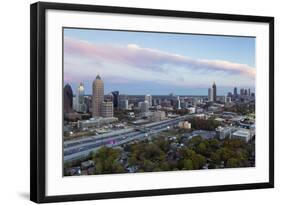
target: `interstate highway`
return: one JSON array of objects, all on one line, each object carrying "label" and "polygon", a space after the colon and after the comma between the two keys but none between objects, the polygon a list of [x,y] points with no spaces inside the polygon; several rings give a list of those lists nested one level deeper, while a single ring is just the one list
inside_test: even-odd
[{"label": "interstate highway", "polygon": [[141,128],[146,128],[150,131],[145,132],[142,130],[137,130],[132,128],[130,129],[125,129],[104,134],[91,137],[84,138],[80,140],[72,140],[64,142],[64,162],[70,161],[82,158],[88,155],[92,151],[94,151],[103,146],[111,147],[115,147],[124,144],[129,143],[135,140],[143,140],[151,134],[156,134],[163,131],[168,129],[167,126],[172,126],[176,124],[182,120],[191,119],[192,115],[183,116],[158,122],[147,124]]}]

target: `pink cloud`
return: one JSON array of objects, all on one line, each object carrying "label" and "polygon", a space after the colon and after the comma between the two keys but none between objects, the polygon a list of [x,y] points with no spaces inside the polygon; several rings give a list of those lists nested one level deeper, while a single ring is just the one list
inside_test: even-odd
[{"label": "pink cloud", "polygon": [[215,60],[193,59],[189,57],[161,51],[153,49],[140,47],[134,44],[130,44],[125,46],[119,45],[100,44],[96,44],[89,42],[66,37],[65,36],[64,43],[64,47],[65,55],[71,55],[78,56],[82,58],[91,59],[96,59],[112,63],[115,63],[133,66],[143,69],[157,71],[161,72],[165,70],[169,65],[173,66],[177,66],[194,71],[205,72],[223,72],[227,74],[238,74],[253,78],[254,78],[256,74],[256,70],[254,68],[244,64],[240,64],[232,62],[220,60]]}]

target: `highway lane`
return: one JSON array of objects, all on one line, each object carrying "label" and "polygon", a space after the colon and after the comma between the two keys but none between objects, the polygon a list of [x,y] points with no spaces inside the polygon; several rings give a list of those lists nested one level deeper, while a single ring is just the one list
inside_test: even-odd
[{"label": "highway lane", "polygon": [[[104,139],[111,138],[118,135],[130,133],[135,131],[135,128],[127,128],[125,129],[119,130],[108,133],[97,135],[95,135],[80,139],[69,140],[64,142],[64,148],[66,148],[83,144],[86,143],[84,144],[91,142],[101,139]],[[166,120],[164,121],[151,123],[143,126],[143,127],[148,128],[152,126],[159,125],[169,121],[171,120]]]},{"label": "highway lane", "polygon": [[[138,140],[142,139],[148,136],[149,134],[142,131],[131,131],[127,132],[123,132],[123,134],[113,135],[109,135],[104,138],[92,139],[83,140],[81,144],[76,142],[69,147],[65,147],[64,152],[64,161],[67,161],[79,158],[84,156],[97,149],[102,146],[105,146],[112,147],[127,143],[131,141]],[[189,116],[185,116],[167,120],[156,123],[153,123],[146,125],[146,128],[149,128],[149,130],[154,132],[154,134],[156,134],[163,131],[169,129],[166,127],[171,126],[176,124],[180,121],[184,119],[192,117],[192,115],[187,115]]]},{"label": "highway lane", "polygon": [[119,139],[124,139],[128,137],[136,135],[142,133],[141,131],[134,131],[136,132],[131,132],[121,135],[112,136],[108,138],[103,139],[93,140],[91,142],[80,144],[73,146],[65,148],[64,149],[64,155],[68,155],[73,153],[76,152],[80,151],[86,147],[89,148],[94,147],[98,144],[99,146],[108,144],[109,143],[113,141],[115,141]]},{"label": "highway lane", "polygon": [[[120,130],[119,130],[108,133],[97,135],[87,137],[80,139],[69,140],[64,142],[64,148],[66,148],[74,146],[81,146],[79,145],[90,143],[100,139],[107,139],[123,134],[123,135],[125,134],[134,132],[136,130],[133,128],[128,128]],[[177,118],[165,120],[163,121],[151,123],[144,125],[141,127],[148,128],[160,125],[165,123],[170,122],[176,121],[184,118],[191,117],[191,115],[187,115],[185,116],[181,116]]]},{"label": "highway lane", "polygon": [[[115,143],[128,138],[133,139],[135,139],[133,138],[145,132],[141,131],[134,131],[136,132],[132,132],[121,135],[113,136],[110,138],[96,140],[92,141],[89,143],[76,145],[71,147],[68,147],[64,149],[64,156],[69,155],[74,153],[83,151],[89,149],[104,145],[110,144],[111,143]],[[166,127],[175,123],[175,121],[171,122],[167,122],[163,124],[155,126],[152,128],[149,129],[157,131],[159,129],[166,128]]]},{"label": "highway lane", "polygon": [[132,128],[127,128],[125,129],[114,131],[114,133],[104,133],[106,134],[95,135],[87,137],[81,139],[68,140],[64,142],[64,148],[71,147],[71,146],[80,145],[80,144],[92,142],[92,141],[100,139],[104,139],[112,137],[112,135],[121,134],[130,133],[128,132],[132,132],[135,130]]},{"label": "highway lane", "polygon": [[135,140],[143,140],[149,137],[152,137],[160,132],[161,132],[168,129],[167,127],[162,127],[164,128],[159,128],[152,130],[154,131],[153,134],[144,133],[140,133],[131,137],[122,138],[124,137],[122,137],[114,140],[116,141],[113,144],[109,143],[98,143],[90,145],[85,147],[79,148],[79,152],[75,152],[64,156],[64,162],[65,162],[81,158],[82,157],[86,157],[91,151],[95,151],[101,147],[103,146],[110,147],[114,147],[119,146],[123,144],[129,143]]},{"label": "highway lane", "polygon": [[[129,137],[142,133],[144,131],[131,131],[123,134],[115,134],[115,132],[111,135],[108,136],[104,138],[94,138],[90,140],[84,141],[82,142],[84,143],[75,143],[70,146],[69,145],[64,147],[64,155],[70,154],[74,152],[70,150],[74,150],[78,151],[81,150],[82,147],[89,147],[90,145],[97,144],[107,144],[103,142],[109,142],[113,140],[116,140]],[[159,127],[168,126],[179,122],[180,119],[172,119],[174,120],[164,121],[163,121],[159,123],[154,123],[153,125],[147,126],[147,128],[152,129],[158,128]]]},{"label": "highway lane", "polygon": [[[86,141],[83,141],[83,143],[76,142],[76,143],[71,144],[71,146],[64,146],[64,153],[66,156],[68,152],[69,153],[70,150],[78,149],[77,150],[83,146],[88,146],[92,144],[105,142],[106,141],[111,141],[115,139],[122,138],[130,137],[141,133],[144,131],[131,131],[126,133],[120,134],[115,134],[115,132],[111,135],[104,138],[94,138],[90,140],[90,139]],[[149,129],[155,128],[168,125],[171,123],[178,123],[179,120],[165,122],[163,122],[159,124],[155,124],[153,127],[149,126]]]}]

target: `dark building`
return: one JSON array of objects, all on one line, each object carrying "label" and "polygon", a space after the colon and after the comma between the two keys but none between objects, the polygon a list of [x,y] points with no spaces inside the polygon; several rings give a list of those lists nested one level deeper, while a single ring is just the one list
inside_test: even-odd
[{"label": "dark building", "polygon": [[64,88],[64,113],[72,113],[73,111],[73,92],[71,86],[68,84],[66,84]]},{"label": "dark building", "polygon": [[237,87],[234,88],[234,94],[233,92],[235,98],[236,97],[238,96]]},{"label": "dark building", "polygon": [[232,93],[230,92],[228,92],[227,95],[227,97],[232,97]]},{"label": "dark building", "polygon": [[113,104],[114,108],[117,108],[118,107],[119,95],[119,91],[114,91],[112,92],[113,98]]},{"label": "dark building", "polygon": [[245,95],[245,91],[244,88],[241,88],[240,91],[240,96],[244,96]]}]

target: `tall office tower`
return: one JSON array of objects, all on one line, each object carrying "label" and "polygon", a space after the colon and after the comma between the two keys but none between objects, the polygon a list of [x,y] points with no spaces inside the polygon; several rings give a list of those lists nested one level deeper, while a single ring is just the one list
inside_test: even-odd
[{"label": "tall office tower", "polygon": [[247,96],[248,95],[247,90],[245,87],[244,91],[244,95]]},{"label": "tall office tower", "polygon": [[77,89],[76,100],[76,111],[79,112],[86,112],[86,106],[84,96],[84,86],[82,82],[81,82],[78,87]]},{"label": "tall office tower", "polygon": [[64,104],[64,113],[72,113],[73,111],[73,94],[71,86],[68,84],[66,84],[64,88],[64,100],[63,98]]},{"label": "tall office tower", "polygon": [[113,117],[113,102],[107,101],[109,102],[102,102],[101,107],[101,116],[104,117]]},{"label": "tall office tower", "polygon": [[152,96],[150,95],[145,95],[145,101],[147,101],[149,105],[149,107],[152,107]]},{"label": "tall office tower", "polygon": [[251,96],[251,92],[249,87],[248,90],[248,96]]},{"label": "tall office tower", "polygon": [[217,90],[215,82],[214,82],[211,88],[211,100],[209,101],[216,102],[217,94]]},{"label": "tall office tower", "polygon": [[237,91],[237,87],[234,87],[234,97],[237,97],[238,95]]},{"label": "tall office tower", "polygon": [[118,100],[119,96],[119,91],[114,91],[112,92],[113,98],[113,104],[114,108],[117,108],[118,106],[118,102],[119,98]]},{"label": "tall office tower", "polygon": [[179,95],[177,98],[177,109],[181,109],[181,103]]},{"label": "tall office tower", "polygon": [[92,116],[95,117],[100,117],[101,115],[101,107],[102,103],[104,100],[104,84],[100,76],[98,74],[93,82],[92,89]]},{"label": "tall office tower", "polygon": [[140,103],[140,107],[141,113],[145,113],[149,111],[149,103],[146,101]]},{"label": "tall office tower", "polygon": [[210,102],[212,97],[211,96],[211,88],[208,88],[208,99]]}]

